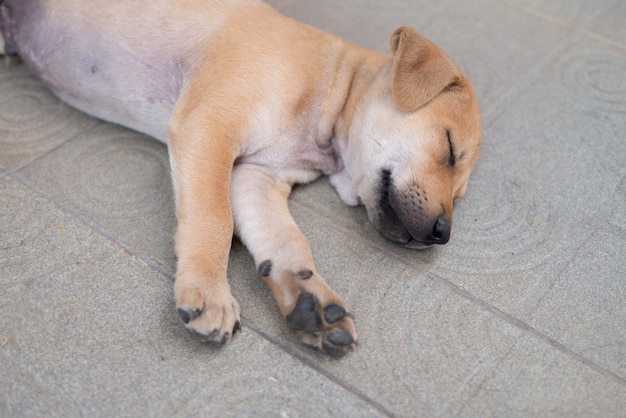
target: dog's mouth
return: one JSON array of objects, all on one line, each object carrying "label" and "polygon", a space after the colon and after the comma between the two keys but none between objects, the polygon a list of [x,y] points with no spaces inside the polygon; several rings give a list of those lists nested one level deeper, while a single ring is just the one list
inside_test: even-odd
[{"label": "dog's mouth", "polygon": [[[437,217],[432,223],[427,220],[421,220],[416,213],[401,206],[398,211],[397,197],[398,192],[393,182],[392,172],[388,169],[382,169],[379,186],[379,194],[374,225],[385,238],[402,245],[406,248],[413,249],[423,249],[435,244],[446,244],[450,236],[450,223],[445,217]],[[424,227],[424,224],[433,226]]]},{"label": "dog's mouth", "polygon": [[413,239],[410,240],[410,241],[404,244],[404,247],[410,249],[424,249],[429,247],[433,244],[426,243]]}]

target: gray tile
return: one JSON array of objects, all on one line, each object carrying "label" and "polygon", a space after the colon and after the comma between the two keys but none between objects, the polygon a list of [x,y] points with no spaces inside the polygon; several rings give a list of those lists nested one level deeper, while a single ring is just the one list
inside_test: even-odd
[{"label": "gray tile", "polygon": [[[621,390],[614,377],[604,375],[573,354],[559,357],[567,364],[545,364],[544,357],[554,348],[536,333],[494,314],[480,303],[450,291],[450,286],[400,258],[362,241],[358,233],[339,227],[315,211],[293,202],[292,210],[301,229],[310,239],[320,274],[343,296],[355,314],[359,343],[354,352],[340,361],[329,359],[317,351],[303,347],[281,321],[269,293],[263,286],[249,259],[247,267],[231,268],[231,283],[245,315],[250,322],[316,363],[399,416],[452,415],[463,412],[468,405],[478,408],[475,397],[487,395],[490,389],[482,387],[496,376],[506,381],[502,385],[515,386],[517,392],[509,391],[508,398],[496,397],[500,409],[514,411],[522,404],[542,399],[539,381],[543,373],[556,389],[550,393],[552,405],[567,411],[572,392],[580,391],[589,395],[570,408],[590,409],[590,397],[597,395],[602,398]],[[537,379],[525,387],[518,387],[516,381],[506,379],[507,373],[517,373],[519,369],[509,369],[506,362],[512,362],[522,368],[529,367],[528,379]],[[536,354],[526,355],[523,351],[515,351],[521,340],[532,347]],[[588,388],[585,383],[589,375],[600,386]],[[537,412],[549,405],[545,403],[537,406]],[[561,397],[557,388],[568,389]],[[591,363],[599,358],[590,355]],[[614,399],[610,405],[618,405]]]},{"label": "gray tile", "polygon": [[490,378],[476,386],[472,399],[457,414],[461,416],[499,417],[527,417],[531,416],[554,417],[574,416],[583,417],[622,417],[626,402],[626,387],[616,381],[586,367],[548,345],[534,344],[530,339],[521,339],[508,355],[499,360],[499,365]]},{"label": "gray tile", "polygon": [[20,172],[39,188],[51,195],[62,204],[91,220],[117,238],[171,271],[174,267],[173,238],[175,227],[174,201],[170,178],[168,157],[166,145],[145,136],[117,126],[103,123],[85,133],[78,136],[34,163]]},{"label": "gray tile", "polygon": [[[3,346],[0,350],[0,413],[4,416],[32,415],[63,416],[105,416],[170,415],[237,416],[254,414],[364,416],[377,416],[377,411],[359,398],[309,368],[246,328],[224,349],[215,349],[196,341],[182,326],[173,308],[172,283],[168,278],[125,256],[115,244],[59,210],[10,177],[0,180],[1,195],[13,197],[0,207],[0,220],[27,207],[33,216],[0,226],[0,231],[5,240],[0,251],[0,330]],[[45,269],[14,276],[15,246],[5,247],[5,242],[13,243],[22,241],[23,248],[31,257],[43,258]],[[47,259],[58,259],[58,265]],[[35,260],[22,265],[32,266]]]},{"label": "gray tile", "polygon": [[[402,249],[382,239],[369,223],[363,208],[348,208],[340,202],[326,179],[295,189],[290,207],[306,235],[310,236],[319,271],[355,310],[360,342],[355,351],[339,362],[302,346],[284,324],[246,249],[235,239],[229,267],[231,287],[248,326],[224,350],[212,350],[189,337],[173,310],[170,275],[161,275],[120,247],[117,239],[171,273],[174,268],[172,233],[174,217],[165,146],[106,123],[86,132],[95,121],[62,105],[18,64],[0,68],[0,346],[0,415],[286,415],[375,415],[374,403],[398,415],[527,416],[620,416],[626,406],[624,251],[626,240],[626,100],[623,10],[622,2],[538,2],[533,0],[410,2],[271,0],[280,10],[367,47],[387,52],[390,33],[399,25],[410,24],[444,48],[470,77],[478,89],[485,122],[485,144],[467,196],[456,202],[453,239],[447,246],[419,252]],[[17,181],[14,169],[57,204],[51,204]]]},{"label": "gray tile", "polygon": [[41,82],[30,76],[25,67],[17,58],[12,58],[6,66],[0,61],[0,164],[14,170],[18,169],[80,132],[84,131],[97,122],[93,119],[63,104],[44,87]]},{"label": "gray tile", "polygon": [[514,0],[507,2],[518,6],[531,13],[536,13],[566,24],[593,32],[626,46],[626,7],[626,3],[620,0],[596,0],[592,2],[581,0],[566,0],[545,2],[540,0]]},{"label": "gray tile", "polygon": [[[489,232],[507,232],[518,225],[527,225],[506,241],[496,238],[493,243],[501,243],[501,260],[507,260],[506,250],[514,250],[511,259],[526,261],[535,265],[523,274],[501,274],[499,278],[500,288],[481,287],[490,282],[480,275],[463,274],[471,281],[470,290],[525,319],[532,315],[537,328],[542,329],[541,322],[551,323],[557,318],[564,318],[561,326],[580,331],[576,318],[581,306],[589,306],[601,300],[623,300],[625,292],[615,293],[626,276],[623,263],[615,260],[614,252],[623,254],[626,235],[619,214],[623,213],[625,205],[623,186],[626,175],[626,145],[624,141],[626,102],[619,91],[626,91],[626,77],[617,68],[626,68],[626,56],[594,42],[576,38],[567,51],[552,64],[550,71],[541,77],[503,113],[489,129],[494,137],[507,138],[486,148],[478,174],[478,185],[496,204],[494,193],[502,194],[511,190],[523,190],[527,197],[517,200],[508,212],[512,215],[495,230],[474,231],[475,236],[486,240]],[[597,345],[614,344],[616,335],[623,335],[626,325],[614,306],[607,311],[599,307],[586,318],[585,324],[599,332],[580,332],[574,347],[582,349],[591,337]],[[611,361],[604,357],[602,363],[609,369],[623,373],[623,360],[618,360],[626,342],[622,341],[612,349]],[[495,182],[495,190],[489,192],[481,184],[493,183],[499,173],[511,186],[509,190]],[[598,273],[603,276],[593,292],[589,292],[585,283]],[[543,306],[541,315],[533,312],[548,292],[554,304]],[[473,194],[468,198],[468,209],[476,211],[482,207],[471,202],[479,197]],[[549,335],[573,343],[566,333],[556,332]],[[519,242],[525,243],[521,255],[514,245]],[[461,273],[446,273],[441,272],[448,277],[460,277]],[[472,250],[468,244],[465,252],[467,261]],[[554,293],[554,285],[563,293],[560,297]],[[580,306],[574,306],[570,300],[577,300]],[[479,260],[485,251],[477,251]],[[448,263],[455,261],[451,252]],[[485,264],[486,277],[491,275]],[[483,177],[482,170],[490,173]]]},{"label": "gray tile", "polygon": [[[310,238],[319,271],[333,288],[343,296],[354,312],[360,344],[342,361],[331,360],[316,350],[305,348],[281,321],[267,290],[258,288],[259,275],[239,302],[247,319],[303,354],[399,416],[424,415],[450,415],[471,396],[473,384],[485,379],[495,365],[498,358],[506,354],[520,334],[515,328],[442,288],[423,274],[382,254],[351,236],[334,230],[332,223],[323,222],[307,209],[292,207],[296,220],[305,234]],[[231,282],[235,288],[243,287],[241,275],[231,273]]]},{"label": "gray tile", "polygon": [[530,323],[543,332],[554,337],[573,350],[626,380],[626,288],[623,283],[626,276],[626,265],[623,258],[626,253],[626,234],[617,234],[610,228],[599,228],[591,234],[592,238],[575,253],[576,262],[568,265],[561,274],[550,281],[550,287],[531,316]]}]

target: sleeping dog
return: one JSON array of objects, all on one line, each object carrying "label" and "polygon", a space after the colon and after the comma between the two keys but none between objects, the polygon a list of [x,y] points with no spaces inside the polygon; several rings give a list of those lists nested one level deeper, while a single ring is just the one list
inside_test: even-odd
[{"label": "sleeping dog", "polygon": [[299,334],[304,343],[317,347],[334,356],[343,356],[358,339],[352,318],[343,301],[316,271],[309,244],[289,214],[287,199],[294,184],[310,182],[325,173],[346,205],[364,205],[371,223],[388,239],[411,249],[446,243],[451,234],[453,199],[464,194],[481,142],[481,122],[474,88],[444,51],[407,26],[397,29],[390,39],[390,55],[369,51],[282,15],[259,0],[0,0],[0,27],[7,53],[17,53],[29,69],[65,102],[93,116],[129,127],[168,143],[178,222],[175,249],[178,260],[174,289],[177,309],[185,325],[203,340],[224,344],[239,327],[240,309],[229,288],[226,269],[233,232],[238,235],[251,252],[261,276],[268,285],[288,326]]}]

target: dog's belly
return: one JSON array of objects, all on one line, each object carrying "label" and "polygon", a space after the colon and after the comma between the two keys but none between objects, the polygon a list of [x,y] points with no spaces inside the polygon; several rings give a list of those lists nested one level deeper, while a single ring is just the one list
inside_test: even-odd
[{"label": "dog's belly", "polygon": [[248,0],[229,2],[205,0],[186,0],[175,2],[160,0],[142,1],[111,0],[106,2],[85,0],[3,0],[0,23],[6,42],[12,44],[31,71],[62,99],[71,105],[99,118],[126,126],[166,142],[167,125],[184,82],[185,76],[199,54],[199,46],[228,19],[229,14]]}]

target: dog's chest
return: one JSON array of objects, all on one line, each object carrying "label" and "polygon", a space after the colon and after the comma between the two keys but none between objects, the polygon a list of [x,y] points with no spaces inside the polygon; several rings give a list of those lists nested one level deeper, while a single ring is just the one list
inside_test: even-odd
[{"label": "dog's chest", "polygon": [[310,182],[322,174],[332,174],[339,171],[344,167],[338,155],[335,145],[330,136],[319,132],[317,121],[310,117],[298,119],[289,123],[279,117],[267,115],[267,118],[256,118],[257,123],[251,127],[251,132],[248,148],[238,162],[264,166],[272,169],[276,172],[280,172],[283,179],[298,183]]}]

